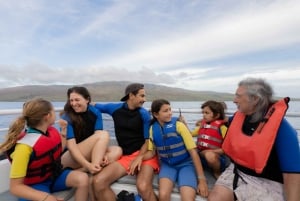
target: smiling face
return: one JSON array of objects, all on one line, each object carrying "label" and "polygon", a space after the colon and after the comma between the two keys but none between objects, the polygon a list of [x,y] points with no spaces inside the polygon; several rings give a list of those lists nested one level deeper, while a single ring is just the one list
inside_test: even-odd
[{"label": "smiling face", "polygon": [[75,92],[71,92],[69,98],[69,102],[74,111],[77,113],[85,112],[87,109],[89,102],[90,101],[86,99],[81,95]]},{"label": "smiling face", "polygon": [[161,125],[162,125],[166,122],[172,121],[171,120],[172,116],[172,112],[171,107],[169,104],[163,104],[160,109],[157,113],[154,113],[154,115],[159,123]]},{"label": "smiling face", "polygon": [[137,94],[130,93],[128,98],[127,103],[130,109],[133,109],[138,108],[143,106],[143,105],[146,101],[146,96],[145,89],[140,89]]},{"label": "smiling face", "polygon": [[246,87],[242,86],[241,86],[237,88],[235,95],[234,102],[237,105],[237,109],[241,112],[247,115],[251,115],[255,111],[254,104],[250,102],[250,98],[248,94],[247,95],[247,91]]}]

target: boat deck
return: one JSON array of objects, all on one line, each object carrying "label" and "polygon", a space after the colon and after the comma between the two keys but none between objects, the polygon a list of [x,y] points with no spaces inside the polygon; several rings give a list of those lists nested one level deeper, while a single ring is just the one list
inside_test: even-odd
[{"label": "boat deck", "polygon": [[[1,180],[0,187],[0,200],[3,201],[16,201],[18,200],[15,196],[11,195],[8,189],[9,189],[9,173],[10,165],[9,161],[7,159],[0,161],[0,176]],[[124,176],[113,184],[112,183],[112,188],[116,194],[123,190],[127,190],[128,192],[137,193],[135,182],[136,181],[135,176]],[[66,201],[74,201],[74,189],[53,193],[56,195],[62,198]],[[205,171],[205,173],[207,180],[209,188],[211,189],[214,184],[215,180],[211,174],[207,171]],[[177,187],[174,187],[171,200],[174,201],[179,201],[180,197],[179,192]],[[158,193],[158,179],[157,175],[156,175],[153,181],[153,186],[155,189],[156,193]],[[196,199],[196,201],[206,201],[206,199],[198,195]]]},{"label": "boat deck", "polygon": [[[9,180],[10,162],[6,159],[0,161],[0,176],[1,180],[0,187],[0,201],[17,201],[18,199],[14,196],[10,194],[9,189]],[[136,185],[136,178],[137,177],[128,175],[121,178],[117,181],[111,186],[113,190],[117,195],[121,190],[126,190],[131,193],[137,194]],[[64,198],[64,201],[74,201],[74,189],[53,193],[59,197]],[[205,174],[207,181],[209,189],[210,189],[214,186],[215,180],[211,173],[209,171],[205,170]],[[177,187],[174,187],[171,199],[173,201],[181,201],[179,191]],[[158,175],[155,175],[154,179],[153,180],[153,186],[157,195],[158,192]],[[196,201],[205,201],[208,200],[198,195],[197,196]],[[116,146],[117,142],[115,138],[111,138],[110,144]]]}]

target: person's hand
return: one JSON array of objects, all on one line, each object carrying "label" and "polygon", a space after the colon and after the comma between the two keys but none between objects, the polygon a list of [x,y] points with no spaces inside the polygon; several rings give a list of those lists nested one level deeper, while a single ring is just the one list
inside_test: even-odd
[{"label": "person's hand", "polygon": [[48,196],[47,194],[47,198],[46,196],[43,201],[64,201],[64,199],[62,198],[56,197],[53,195],[49,194]]},{"label": "person's hand", "polygon": [[131,175],[135,175],[139,170],[140,172],[141,164],[142,166],[143,157],[144,156],[137,156],[131,163],[129,167],[128,168],[128,174]]},{"label": "person's hand", "polygon": [[58,122],[59,125],[61,129],[65,129],[67,126],[68,122],[67,121],[63,119],[59,119]]},{"label": "person's hand", "polygon": [[208,188],[207,184],[206,179],[200,179],[198,183],[198,187],[197,192],[200,196],[204,197],[208,197]]},{"label": "person's hand", "polygon": [[186,125],[187,125],[186,121],[184,117],[185,116],[180,115],[178,118],[178,122],[179,121],[185,124]]},{"label": "person's hand", "polygon": [[197,122],[196,120],[195,126],[199,126],[197,127],[201,126],[201,121],[203,120],[198,120]]},{"label": "person's hand", "polygon": [[100,164],[97,164],[89,163],[87,167],[86,167],[88,172],[92,174],[95,174],[101,171],[102,167],[101,168]]},{"label": "person's hand", "polygon": [[[59,118],[58,123],[60,127],[61,128],[60,133],[63,138],[66,138],[67,128],[67,124],[68,124],[66,120],[62,119],[60,119]],[[64,148],[66,142],[64,140],[62,145],[63,145]]]},{"label": "person's hand", "polygon": [[109,160],[107,155],[104,155],[104,157],[100,165],[102,167],[104,167],[109,164],[110,161]]},{"label": "person's hand", "polygon": [[64,201],[64,199],[62,198],[57,197],[57,199],[56,197],[57,201]]}]

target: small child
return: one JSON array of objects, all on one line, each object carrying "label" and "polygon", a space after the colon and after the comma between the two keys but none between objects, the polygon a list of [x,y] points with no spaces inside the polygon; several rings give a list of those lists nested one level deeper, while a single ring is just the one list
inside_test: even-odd
[{"label": "small child", "polygon": [[180,189],[181,199],[184,200],[195,200],[197,192],[204,197],[208,197],[208,187],[201,163],[197,153],[197,147],[187,127],[176,118],[172,117],[172,113],[170,104],[167,100],[161,99],[152,101],[151,110],[153,118],[150,130],[150,138],[148,146],[148,151],[144,156],[144,160],[155,155],[156,150],[161,163],[159,175],[159,200],[171,200],[171,193],[175,183],[177,183]]},{"label": "small child", "polygon": [[226,134],[227,128],[225,125],[225,113],[224,111],[225,109],[221,102],[210,100],[203,103],[201,107],[203,116],[203,119],[200,121],[198,126],[191,132],[193,136],[197,136],[197,145],[200,157],[202,161],[203,165],[205,165],[212,169],[213,175],[217,180],[221,173],[228,165],[229,159],[225,156],[221,147],[224,138]]},{"label": "small child", "polygon": [[76,187],[75,200],[88,200],[89,179],[88,174],[80,171],[66,169],[62,169],[61,161],[62,145],[61,136],[57,129],[52,126],[54,124],[56,116],[53,106],[49,101],[39,98],[24,103],[22,115],[15,120],[9,128],[6,141],[0,145],[0,152],[5,151],[11,163],[10,178],[10,189],[11,193],[20,198],[21,201],[28,200],[56,201],[63,200],[50,194],[53,192],[60,191],[72,187]]}]

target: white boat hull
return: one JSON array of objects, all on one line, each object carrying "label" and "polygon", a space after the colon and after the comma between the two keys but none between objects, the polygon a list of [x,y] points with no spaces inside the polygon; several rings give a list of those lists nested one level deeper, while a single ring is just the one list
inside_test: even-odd
[{"label": "white boat hull", "polygon": [[[18,199],[14,196],[10,194],[9,189],[9,180],[10,162],[6,159],[0,161],[0,176],[1,180],[0,185],[0,200],[3,201],[17,201]],[[127,190],[128,192],[132,192],[136,194],[137,192],[135,184],[135,177],[133,176],[125,176],[116,182],[111,186],[115,193],[117,194],[121,191],[123,190]],[[71,190],[54,193],[56,194],[60,197],[64,198],[65,201],[69,200],[70,201],[74,201],[74,189],[71,189]],[[178,201],[180,200],[180,196],[178,192],[178,190],[175,186],[172,196],[171,200],[174,201]],[[214,183],[214,179],[206,172],[207,177],[209,186],[212,187],[213,183]],[[153,185],[155,189],[155,192],[158,193],[158,182],[157,175],[153,181]],[[199,196],[198,195],[196,201],[205,201],[207,200],[203,198]]]}]

